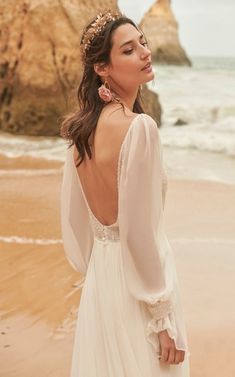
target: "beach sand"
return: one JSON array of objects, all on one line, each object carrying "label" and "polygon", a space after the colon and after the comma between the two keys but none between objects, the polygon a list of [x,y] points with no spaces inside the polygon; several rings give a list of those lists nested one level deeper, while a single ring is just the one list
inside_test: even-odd
[{"label": "beach sand", "polygon": [[[6,159],[0,161],[0,169],[10,169],[0,176],[0,203],[1,207],[0,228],[0,312],[1,319],[0,350],[0,377],[69,377],[77,312],[81,291],[75,286],[81,277],[69,264],[65,258],[61,241],[59,196],[62,175],[60,163],[33,160]],[[212,182],[169,179],[165,210],[165,222],[167,235],[174,252],[180,284],[190,351],[191,377],[234,377],[235,373],[234,346],[235,342],[235,306],[234,302],[235,270],[235,186]],[[26,175],[27,169],[40,169],[37,175]],[[43,175],[43,169],[47,169],[47,173]],[[21,237],[14,241],[13,236]],[[20,170],[25,169],[21,174],[17,174]]]}]

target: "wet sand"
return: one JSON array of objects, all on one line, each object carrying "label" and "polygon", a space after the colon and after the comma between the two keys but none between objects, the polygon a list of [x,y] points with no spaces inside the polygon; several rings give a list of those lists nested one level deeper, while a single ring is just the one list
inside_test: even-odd
[{"label": "wet sand", "polygon": [[[65,259],[61,242],[59,197],[61,178],[61,163],[31,160],[27,162],[9,159],[9,162],[0,160],[0,169],[10,169],[12,174],[0,175],[0,203],[1,207],[0,226],[0,316],[1,320],[0,349],[0,377],[69,377],[76,319],[81,290],[77,289],[76,284],[80,278]],[[165,221],[168,237],[174,251],[182,294],[190,351],[191,377],[233,377],[235,373],[234,349],[235,335],[235,306],[233,301],[235,281],[235,186],[212,182],[169,179],[165,211]],[[40,169],[37,175],[18,174],[16,169]],[[47,169],[47,173],[43,175],[43,169]],[[20,237],[13,241],[12,236]],[[45,244],[39,244],[43,238]]]}]

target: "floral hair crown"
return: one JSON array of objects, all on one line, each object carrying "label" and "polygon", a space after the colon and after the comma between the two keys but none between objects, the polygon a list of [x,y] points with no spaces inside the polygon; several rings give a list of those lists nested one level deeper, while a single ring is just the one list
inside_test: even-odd
[{"label": "floral hair crown", "polygon": [[100,34],[100,33],[105,27],[109,22],[114,21],[119,18],[121,17],[121,13],[108,10],[110,11],[101,12],[97,15],[95,19],[89,28],[84,32],[81,43],[81,51],[83,58],[85,57],[86,53],[90,47],[91,44],[94,38]]}]

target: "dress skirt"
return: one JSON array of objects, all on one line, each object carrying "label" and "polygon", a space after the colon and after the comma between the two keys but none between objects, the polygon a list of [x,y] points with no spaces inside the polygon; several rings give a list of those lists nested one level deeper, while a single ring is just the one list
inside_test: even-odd
[{"label": "dress skirt", "polygon": [[182,363],[175,365],[163,364],[158,358],[156,351],[147,338],[147,326],[150,320],[150,315],[144,303],[137,300],[129,293],[125,280],[122,261],[120,240],[103,240],[95,238],[81,296],[75,332],[70,377],[189,377],[189,362],[187,357]]}]

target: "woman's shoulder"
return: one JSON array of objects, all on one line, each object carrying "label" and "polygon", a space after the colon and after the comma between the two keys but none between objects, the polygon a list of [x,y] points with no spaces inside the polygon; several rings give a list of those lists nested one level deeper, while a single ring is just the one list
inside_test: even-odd
[{"label": "woman's shoulder", "polygon": [[138,113],[140,114],[136,114],[131,123],[130,128],[132,130],[131,134],[137,135],[135,136],[141,138],[144,134],[146,138],[149,135],[150,138],[154,138],[159,135],[158,126],[155,120],[149,115],[145,113]]},{"label": "woman's shoulder", "polygon": [[153,118],[149,115],[145,113],[136,113],[132,111],[126,107],[123,108],[121,104],[110,104],[109,106],[105,107],[102,111],[98,120],[98,124],[107,126],[110,128],[119,128],[117,129],[123,128],[125,131],[132,124],[134,120],[141,124],[152,125],[157,126],[157,124]]},{"label": "woman's shoulder", "polygon": [[97,128],[98,132],[104,136],[110,137],[115,140],[119,143],[126,133],[134,120],[139,114],[132,112],[126,108],[123,109],[120,105],[118,106],[113,105],[103,109],[99,117],[97,124]]},{"label": "woman's shoulder", "polygon": [[133,140],[134,144],[139,139],[142,145],[151,140],[153,141],[157,138],[158,128],[156,123],[152,117],[145,113],[137,113],[133,112],[128,109],[116,106],[110,106],[110,107],[102,111],[97,124],[98,133],[101,137],[106,142],[113,148],[113,151],[119,151],[121,145],[125,143],[126,144],[132,143]]},{"label": "woman's shoulder", "polygon": [[106,106],[105,106],[102,111],[99,117],[98,122],[100,124],[105,124],[114,125],[118,124],[120,129],[123,125],[127,124],[133,120],[138,114],[135,113],[126,107],[124,107],[120,104],[110,104]]}]

